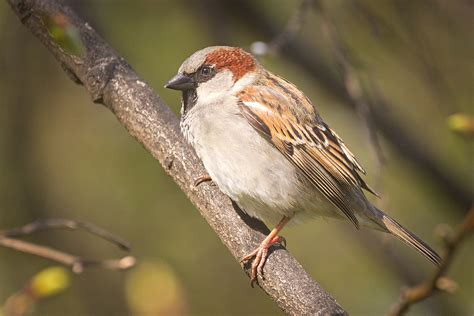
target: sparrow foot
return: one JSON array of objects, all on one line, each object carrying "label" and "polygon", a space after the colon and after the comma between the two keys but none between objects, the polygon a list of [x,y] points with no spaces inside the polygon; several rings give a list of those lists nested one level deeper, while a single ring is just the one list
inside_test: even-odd
[{"label": "sparrow foot", "polygon": [[206,175],[207,176],[201,176],[195,179],[194,182],[194,186],[196,187],[205,182],[209,182],[212,181],[211,177]]},{"label": "sparrow foot", "polygon": [[286,243],[285,239],[279,236],[276,236],[271,239],[266,239],[253,251],[245,256],[241,259],[241,263],[245,263],[249,261],[253,258],[255,258],[252,264],[251,269],[251,286],[253,287],[255,282],[258,282],[257,276],[260,275],[263,279],[263,268],[268,256],[268,251],[271,246],[284,243]]}]

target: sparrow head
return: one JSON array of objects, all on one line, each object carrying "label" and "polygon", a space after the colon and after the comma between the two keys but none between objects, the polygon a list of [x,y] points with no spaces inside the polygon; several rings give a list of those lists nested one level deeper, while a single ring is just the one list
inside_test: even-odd
[{"label": "sparrow head", "polygon": [[240,48],[223,46],[214,46],[205,48],[196,52],[186,59],[180,67],[177,74],[169,81],[166,83],[165,88],[180,90],[183,92],[183,110],[184,114],[188,109],[195,104],[198,98],[210,98],[208,99],[223,97],[233,90],[237,84],[243,80],[250,80],[260,67],[255,58],[250,54]]}]

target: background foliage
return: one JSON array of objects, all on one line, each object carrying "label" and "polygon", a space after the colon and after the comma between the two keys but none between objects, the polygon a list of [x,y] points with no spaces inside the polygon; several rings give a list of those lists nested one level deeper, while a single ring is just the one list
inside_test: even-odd
[{"label": "background foliage", "polygon": [[[94,269],[72,278],[70,288],[58,297],[43,301],[34,308],[36,315],[125,315],[276,314],[280,310],[259,290],[250,288],[243,272],[198,213],[150,155],[125,131],[105,108],[91,103],[83,89],[74,85],[42,46],[17,20],[4,1],[0,4],[0,228],[19,226],[37,218],[56,217],[81,219],[97,224],[129,240],[140,265],[125,273]],[[341,1],[323,1],[342,37],[356,57],[359,74],[371,81],[394,107],[386,109],[458,184],[473,192],[472,143],[449,131],[445,118],[457,112],[473,114],[473,66],[472,5],[467,1]],[[184,58],[196,50],[209,45],[226,44],[248,48],[255,41],[269,41],[237,17],[223,20],[205,2],[164,0],[158,1],[73,1],[75,6],[178,114],[179,94],[163,89],[163,84],[174,74]],[[290,250],[310,273],[353,315],[379,315],[385,312],[397,296],[401,286],[421,280],[434,269],[427,261],[392,238],[376,232],[358,232],[344,222],[318,220],[283,230]],[[439,224],[458,225],[464,212],[427,173],[396,150],[391,143],[382,138],[382,146],[388,161],[379,172],[363,120],[303,70],[280,56],[268,55],[261,60],[266,67],[297,84],[318,107],[324,118],[342,137],[368,171],[367,179],[384,197],[378,204],[436,248],[441,247],[434,231]],[[473,314],[474,310],[473,240],[468,240],[460,250],[450,273],[460,287],[455,295],[436,296],[411,309],[413,315]],[[4,301],[50,262],[0,248],[0,302]],[[32,238],[79,254],[100,258],[117,256],[116,250],[88,236],[61,232],[37,234]],[[313,10],[297,35],[337,70],[329,44],[321,29],[320,18]],[[282,29],[296,6],[293,1],[267,1],[250,2]],[[388,252],[400,259],[405,265],[393,264]],[[407,282],[406,269],[414,277]]]}]

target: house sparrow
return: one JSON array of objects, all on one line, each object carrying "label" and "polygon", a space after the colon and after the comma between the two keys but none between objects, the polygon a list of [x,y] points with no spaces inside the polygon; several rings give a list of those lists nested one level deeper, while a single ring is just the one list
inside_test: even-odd
[{"label": "house sparrow", "polygon": [[212,179],[224,193],[237,203],[244,212],[275,227],[256,249],[241,260],[248,261],[253,258],[251,278],[254,282],[262,271],[270,247],[283,239],[277,235],[289,221],[296,222],[313,217],[322,216],[348,220],[357,228],[363,226],[393,234],[423,254],[432,262],[439,265],[441,258],[427,244],[368,201],[361,189],[376,194],[364,181],[358,173],[366,173],[339,136],[325,123],[312,103],[295,85],[263,68],[252,55],[239,48],[217,46],[203,49],[190,56],[180,67],[177,75],[168,82],[164,87],[182,91],[181,128],[186,139],[194,148]]}]

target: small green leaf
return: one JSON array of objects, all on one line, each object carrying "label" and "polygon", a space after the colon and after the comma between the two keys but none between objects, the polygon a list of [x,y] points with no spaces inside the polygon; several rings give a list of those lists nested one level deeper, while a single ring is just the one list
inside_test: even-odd
[{"label": "small green leaf", "polygon": [[85,50],[78,29],[70,23],[67,16],[63,14],[57,14],[50,16],[45,14],[42,18],[45,25],[48,30],[50,36],[56,44],[57,44],[63,49],[71,54],[78,56],[82,55]]}]

